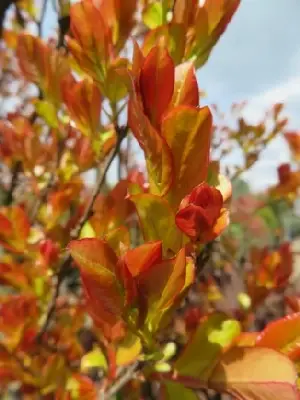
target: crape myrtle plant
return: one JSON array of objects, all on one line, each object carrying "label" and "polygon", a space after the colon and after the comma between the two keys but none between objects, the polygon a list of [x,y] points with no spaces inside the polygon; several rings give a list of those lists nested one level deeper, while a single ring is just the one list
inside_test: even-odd
[{"label": "crape myrtle plant", "polygon": [[[71,4],[66,0],[56,2],[57,32],[50,40],[43,38],[48,1],[1,1],[1,92],[0,153],[1,161],[0,258],[0,398],[72,400],[119,399],[216,399],[293,400],[298,399],[297,378],[300,362],[300,298],[289,289],[294,262],[291,245],[287,243],[277,211],[282,203],[292,209],[300,182],[297,162],[300,158],[300,134],[288,131],[281,104],[272,105],[260,123],[251,124],[242,117],[242,105],[233,105],[230,121],[216,108],[201,105],[196,73],[204,64],[238,8],[240,0],[161,0],[84,0]],[[283,133],[292,149],[293,161],[278,168],[279,183],[260,195],[235,197],[231,183],[254,164],[270,140]],[[233,148],[239,148],[244,160],[242,165],[224,168],[226,158]],[[277,320],[270,322],[270,298],[276,299]],[[108,172],[115,164],[117,179],[115,187],[110,184]],[[138,145],[146,163],[139,162],[133,151]],[[261,317],[264,306],[268,313]]]}]

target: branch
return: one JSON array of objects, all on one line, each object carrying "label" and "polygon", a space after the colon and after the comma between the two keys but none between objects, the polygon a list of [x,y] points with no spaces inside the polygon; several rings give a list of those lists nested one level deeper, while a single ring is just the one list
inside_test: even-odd
[{"label": "branch", "polygon": [[32,369],[30,368],[23,363],[25,362],[14,353],[10,352],[2,342],[0,342],[0,350],[4,352],[9,356],[19,365],[23,372],[24,372],[30,375],[30,376],[34,376],[36,375],[34,371],[30,370]]},{"label": "branch", "polygon": [[22,165],[20,161],[17,161],[12,170],[11,185],[9,190],[7,193],[5,201],[5,205],[10,206],[13,201],[13,194],[16,187],[18,183],[18,176],[22,169]]},{"label": "branch", "polygon": [[5,18],[6,13],[10,6],[16,3],[19,0],[1,0],[0,3],[0,38],[2,38],[3,30],[3,26]]},{"label": "branch", "polygon": [[104,400],[108,400],[114,397],[121,388],[126,385],[126,383],[130,381],[141,367],[142,363],[138,362],[136,362],[129,366],[125,372],[108,390],[105,394]]},{"label": "branch", "polygon": [[[127,126],[116,129],[118,133],[118,140],[116,146],[107,160],[104,168],[98,179],[92,196],[88,204],[82,217],[76,227],[71,234],[71,239],[76,239],[79,235],[82,228],[91,215],[93,206],[95,201],[103,186],[105,182],[107,173],[116,155],[118,154],[121,143],[123,139],[126,135],[128,130]],[[71,266],[72,260],[71,256],[68,254],[65,258],[61,265],[57,274],[57,280],[54,293],[50,305],[48,309],[46,318],[44,323],[41,329],[36,338],[37,341],[40,342],[48,328],[53,317],[55,312],[56,306],[56,301],[59,296],[63,281],[68,274],[69,270]]]},{"label": "branch", "polygon": [[70,16],[64,16],[58,19],[59,30],[58,41],[57,47],[59,48],[64,46],[64,38],[68,31],[69,31],[70,25]]},{"label": "branch", "polygon": [[76,239],[78,236],[82,228],[85,223],[90,217],[92,213],[92,209],[95,201],[103,186],[105,182],[107,173],[114,159],[119,152],[120,147],[122,140],[126,137],[128,130],[128,126],[118,127],[116,129],[118,136],[117,143],[115,147],[107,161],[101,175],[100,173],[97,181],[95,189],[86,209],[82,217],[76,227],[71,233],[71,239]]}]

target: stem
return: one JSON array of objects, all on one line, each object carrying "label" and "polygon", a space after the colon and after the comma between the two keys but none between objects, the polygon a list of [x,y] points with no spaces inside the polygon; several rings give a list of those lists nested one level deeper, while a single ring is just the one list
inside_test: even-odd
[{"label": "stem", "polygon": [[109,389],[106,393],[104,399],[104,400],[108,400],[112,398],[117,392],[131,380],[140,367],[140,363],[139,362],[135,362],[135,363],[128,367],[126,371]]},{"label": "stem", "polygon": [[20,161],[17,161],[12,171],[11,185],[6,197],[5,203],[8,207],[13,201],[13,194],[18,182],[18,176],[20,171],[21,173],[22,165]]},{"label": "stem", "polygon": [[32,376],[34,376],[36,375],[34,371],[33,371],[28,367],[24,364],[23,360],[20,358],[15,354],[9,351],[4,344],[0,342],[0,350],[4,352],[9,356],[20,366],[23,371],[24,372]]},{"label": "stem", "polygon": [[17,0],[1,0],[0,3],[0,38],[2,38],[3,30],[3,25],[5,17],[7,11],[11,5],[17,3]]},{"label": "stem", "polygon": [[[107,173],[115,157],[118,153],[120,145],[124,137],[126,136],[128,128],[127,127],[117,128],[118,136],[118,140],[117,144],[115,148],[112,152],[106,163],[104,168],[102,174],[99,175],[92,197],[89,202],[82,217],[76,227],[71,234],[71,239],[75,239],[78,237],[83,226],[89,218],[91,214],[94,203],[103,186],[105,182]],[[72,260],[71,256],[68,254],[65,258],[61,265],[57,274],[57,280],[55,288],[51,302],[49,307],[47,313],[46,319],[41,329],[36,338],[37,341],[40,342],[48,328],[53,317],[55,312],[56,306],[56,301],[60,294],[62,284],[65,278],[68,274],[69,270],[71,266]]]}]

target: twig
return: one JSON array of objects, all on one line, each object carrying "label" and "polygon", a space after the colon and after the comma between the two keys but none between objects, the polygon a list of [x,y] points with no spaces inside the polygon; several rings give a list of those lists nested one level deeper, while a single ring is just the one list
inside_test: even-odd
[{"label": "twig", "polygon": [[9,191],[8,190],[7,195],[5,200],[5,204],[8,206],[12,203],[13,199],[13,194],[18,182],[18,176],[20,171],[21,173],[22,165],[20,161],[18,161],[15,165],[12,171],[11,184]]},{"label": "twig", "polygon": [[64,16],[58,19],[59,30],[58,39],[57,48],[64,47],[64,38],[67,33],[68,33],[70,26],[70,16],[66,15],[68,16]]},{"label": "twig", "polygon": [[106,393],[104,399],[104,400],[108,400],[112,398],[122,387],[126,385],[126,383],[130,381],[138,370],[140,369],[140,364],[139,362],[135,362],[130,366],[126,369],[125,373],[112,385]]},{"label": "twig", "polygon": [[4,352],[9,356],[20,366],[23,371],[24,372],[32,376],[34,376],[36,375],[29,367],[25,365],[22,359],[18,357],[15,353],[10,352],[3,343],[0,342],[0,350]]},{"label": "twig", "polygon": [[0,3],[0,38],[2,38],[3,31],[3,27],[4,21],[6,14],[7,10],[9,9],[11,5],[17,3],[17,0],[1,0]]},{"label": "twig", "polygon": [[49,193],[50,193],[56,182],[56,171],[59,167],[62,155],[63,155],[64,147],[64,141],[59,141],[58,146],[57,157],[54,170],[51,174],[47,184],[45,188],[41,191],[41,194],[37,199],[33,206],[29,216],[30,221],[33,223],[36,217],[40,207],[47,199]]},{"label": "twig", "polygon": [[107,173],[114,159],[119,152],[120,146],[122,141],[127,134],[128,128],[127,126],[123,127],[116,128],[118,135],[117,143],[111,154],[107,160],[101,175],[100,173],[97,181],[94,192],[82,217],[76,227],[71,233],[71,239],[76,239],[78,236],[82,228],[85,223],[89,218],[91,216],[93,205],[105,182]]},{"label": "twig", "polygon": [[[91,214],[94,203],[103,186],[105,182],[106,176],[109,169],[115,157],[118,153],[120,145],[123,139],[127,135],[128,126],[117,129],[118,135],[118,141],[116,146],[109,157],[101,174],[100,174],[97,182],[92,196],[88,204],[82,217],[76,227],[71,234],[71,239],[76,239],[85,223],[89,218]],[[55,290],[53,295],[52,300],[48,309],[46,319],[41,329],[36,338],[37,341],[40,342],[48,328],[51,321],[54,315],[56,307],[56,301],[60,294],[61,287],[63,282],[65,278],[68,274],[72,261],[72,257],[68,254],[65,258],[57,274],[57,281],[55,286]]]}]

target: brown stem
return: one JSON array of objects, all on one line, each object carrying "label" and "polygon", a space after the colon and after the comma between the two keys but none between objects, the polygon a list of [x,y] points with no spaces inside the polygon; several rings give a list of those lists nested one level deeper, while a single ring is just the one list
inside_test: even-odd
[{"label": "brown stem", "polygon": [[59,28],[58,42],[57,46],[58,48],[63,47],[64,47],[64,38],[67,33],[68,33],[70,26],[70,16],[66,16],[59,18],[58,22]]},{"label": "brown stem", "polygon": [[18,183],[18,176],[22,169],[22,165],[20,161],[17,161],[12,170],[11,185],[6,197],[5,201],[5,205],[10,206],[13,201],[13,194],[16,187]]},{"label": "brown stem", "polygon": [[108,400],[114,397],[120,389],[124,386],[133,378],[136,373],[140,368],[140,364],[139,362],[135,362],[127,368],[124,374],[110,387],[106,393],[105,392],[104,400]]},{"label": "brown stem", "polygon": [[[117,129],[118,135],[118,139],[117,144],[115,148],[112,152],[106,163],[104,168],[98,179],[92,196],[88,204],[82,217],[76,227],[71,234],[71,239],[75,239],[78,237],[83,226],[89,218],[91,214],[94,203],[103,186],[105,182],[107,173],[115,157],[118,153],[120,145],[123,139],[127,135],[128,126]],[[46,318],[44,323],[41,329],[36,338],[37,341],[41,341],[44,335],[47,330],[52,319],[55,313],[56,305],[56,301],[60,294],[61,287],[63,282],[69,271],[71,266],[72,260],[71,256],[68,254],[65,258],[57,274],[57,280],[52,300],[48,309]]]},{"label": "brown stem", "polygon": [[9,356],[21,367],[22,371],[32,376],[34,376],[36,375],[34,371],[32,371],[29,367],[25,365],[22,359],[18,357],[15,353],[10,352],[3,343],[0,342],[0,350],[4,352]]},{"label": "brown stem", "polygon": [[10,6],[16,3],[17,3],[18,0],[1,0],[0,3],[0,38],[2,38],[3,30],[3,26],[5,18],[6,13]]}]

